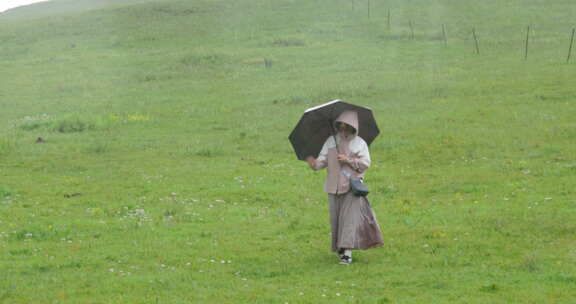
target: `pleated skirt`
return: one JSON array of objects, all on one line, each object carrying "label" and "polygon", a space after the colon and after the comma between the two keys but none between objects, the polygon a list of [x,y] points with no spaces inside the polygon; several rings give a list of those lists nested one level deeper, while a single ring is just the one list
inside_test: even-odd
[{"label": "pleated skirt", "polygon": [[328,193],[332,236],[332,251],[336,251],[341,248],[363,250],[384,245],[380,227],[367,198],[355,196],[351,191],[347,193],[337,195]]}]

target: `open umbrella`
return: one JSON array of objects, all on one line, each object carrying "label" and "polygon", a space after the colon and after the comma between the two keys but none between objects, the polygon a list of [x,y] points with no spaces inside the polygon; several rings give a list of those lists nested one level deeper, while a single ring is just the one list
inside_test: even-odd
[{"label": "open umbrella", "polygon": [[358,115],[359,127],[359,135],[369,146],[379,133],[379,129],[373,116],[371,109],[364,107],[348,103],[341,100],[335,100],[306,110],[296,126],[290,134],[289,139],[299,160],[304,160],[309,156],[317,157],[328,137],[335,134],[334,126],[334,122],[343,111],[350,110],[356,111]]}]

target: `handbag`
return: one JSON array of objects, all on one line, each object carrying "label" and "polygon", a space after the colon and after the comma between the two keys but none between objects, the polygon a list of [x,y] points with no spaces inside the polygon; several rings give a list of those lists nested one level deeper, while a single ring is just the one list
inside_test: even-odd
[{"label": "handbag", "polygon": [[351,190],[355,196],[367,196],[369,193],[368,187],[367,187],[362,178],[358,178],[352,177],[350,179],[350,186]]}]

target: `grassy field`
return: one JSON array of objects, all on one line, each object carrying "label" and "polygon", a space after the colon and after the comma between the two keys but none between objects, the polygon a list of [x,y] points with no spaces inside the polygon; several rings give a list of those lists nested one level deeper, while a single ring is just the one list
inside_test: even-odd
[{"label": "grassy field", "polygon": [[[126,0],[120,1],[58,0],[0,14],[0,303],[574,303],[576,299],[576,85],[576,58],[566,63],[576,7],[571,1],[518,0],[506,1],[434,0],[428,1],[272,0]],[[322,191],[324,172],[312,172],[296,158],[286,137],[306,108],[338,98],[373,108],[382,133],[371,146],[373,165],[367,174],[371,201],[381,225],[386,243],[382,248],[355,253],[353,266],[340,266],[330,248],[327,197]],[[526,27],[531,26],[528,56],[525,60]],[[476,53],[472,30],[477,36],[480,54]]]}]

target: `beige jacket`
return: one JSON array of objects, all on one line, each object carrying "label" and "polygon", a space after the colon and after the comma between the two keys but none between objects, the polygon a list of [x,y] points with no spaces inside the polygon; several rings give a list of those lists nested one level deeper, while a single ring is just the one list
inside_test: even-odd
[{"label": "beige jacket", "polygon": [[[364,140],[358,136],[358,120],[357,113],[353,111],[344,111],[335,122],[343,122],[353,127],[356,131],[353,135],[346,138],[342,135],[331,136],[326,140],[316,161],[314,169],[317,170],[327,168],[327,174],[324,188],[325,192],[333,194],[342,194],[348,192],[350,189],[349,181],[350,177],[363,177],[366,170],[370,167],[371,161],[368,146]],[[348,156],[350,162],[344,163],[340,163],[337,159],[338,152]]]}]

